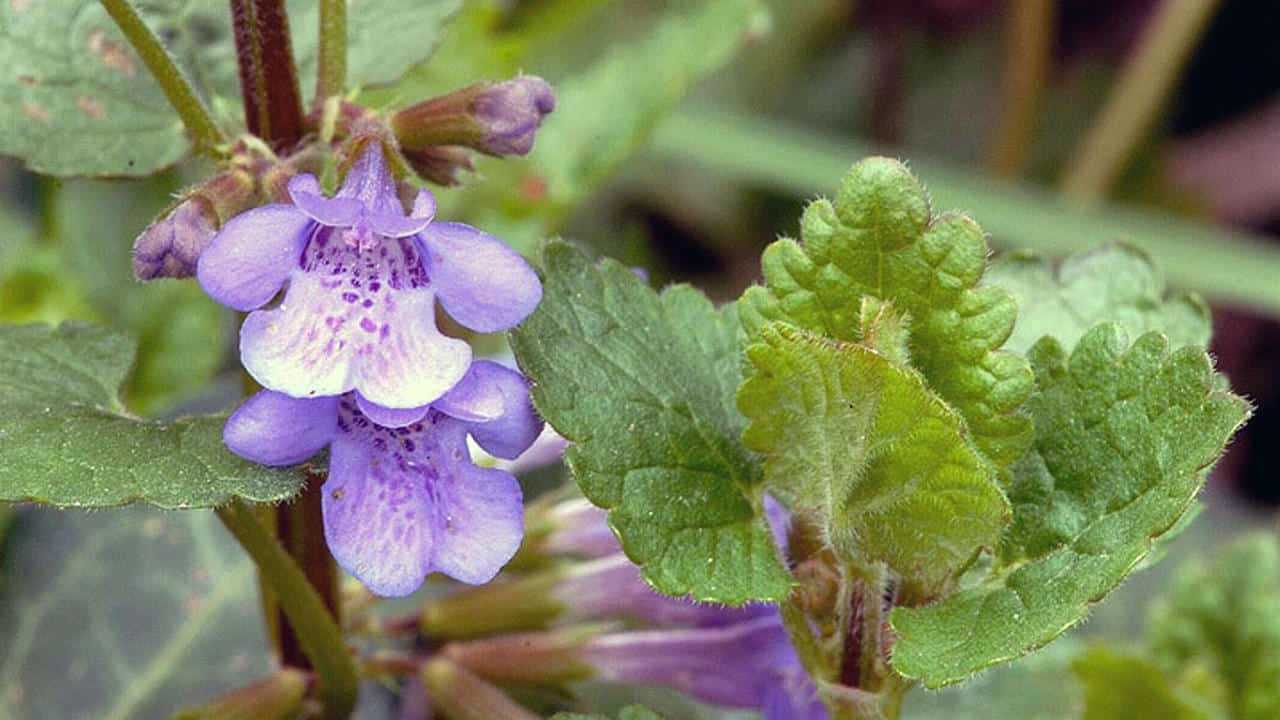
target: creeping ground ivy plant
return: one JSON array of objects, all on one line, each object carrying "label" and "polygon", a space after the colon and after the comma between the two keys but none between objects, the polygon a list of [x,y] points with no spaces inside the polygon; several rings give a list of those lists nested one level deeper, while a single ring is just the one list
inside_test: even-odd
[{"label": "creeping ground ivy plant", "polygon": [[[1193,520],[1206,475],[1251,411],[1211,365],[1208,308],[1197,297],[1167,292],[1145,254],[1117,243],[1057,262],[1019,253],[994,258],[977,219],[933,207],[923,185],[901,162],[877,156],[854,163],[834,195],[807,204],[796,237],[779,239],[762,253],[762,281],[722,306],[689,285],[655,290],[637,270],[548,235],[687,86],[768,25],[758,0],[710,0],[661,12],[652,34],[560,88],[515,68],[522,42],[479,60],[459,46],[500,24],[458,0],[333,0],[130,3],[126,0],[11,1],[0,7],[1,150],[44,176],[153,175],[181,161],[189,183],[149,225],[133,227],[132,273],[154,293],[130,307],[125,329],[98,324],[89,303],[65,301],[60,324],[0,324],[0,651],[0,717],[348,718],[377,716],[382,701],[406,718],[658,720],[678,705],[578,702],[583,683],[666,687],[705,705],[757,712],[768,720],[889,720],[912,716],[911,691],[954,685],[1053,644]],[[1159,718],[1277,718],[1280,646],[1276,544],[1263,538],[1234,548],[1212,569],[1191,569],[1156,611],[1145,647],[1090,646],[1059,672],[1082,689],[1087,719],[1123,718],[1131,707],[1160,708]],[[89,588],[130,581],[93,568],[167,542],[195,565],[181,590],[139,579],[137,601],[64,605],[40,549],[22,530],[52,521],[37,505],[106,509],[130,504],[215,513],[229,538],[203,513],[97,513],[81,527],[86,554],[59,569]],[[41,697],[26,670],[40,665],[40,639],[52,623],[83,623],[74,656],[97,674],[83,698]],[[188,651],[215,627],[257,681],[230,680]],[[438,41],[450,48],[441,66],[485,79],[437,95],[425,62]],[[574,482],[537,495],[516,474],[563,458]],[[239,327],[235,371],[209,392],[230,313]],[[234,611],[257,577],[265,653]],[[620,69],[659,55],[652,87],[621,93]],[[125,633],[158,635],[164,650],[142,656],[117,645]],[[615,125],[596,123],[585,101],[626,106]],[[44,250],[23,272],[58,276],[60,257]],[[160,347],[203,346],[202,358],[161,362]],[[29,308],[0,308],[7,321],[49,319]],[[99,207],[104,231],[122,211]]]}]

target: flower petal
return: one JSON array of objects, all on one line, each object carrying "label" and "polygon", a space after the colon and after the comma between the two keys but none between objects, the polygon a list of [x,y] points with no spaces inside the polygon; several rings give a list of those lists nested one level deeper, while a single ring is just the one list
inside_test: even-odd
[{"label": "flower petal", "polygon": [[427,413],[431,406],[427,405],[414,408],[400,409],[387,408],[370,401],[358,392],[356,398],[358,408],[366,416],[376,424],[388,428],[399,428],[411,425],[422,419]]},{"label": "flower petal", "polygon": [[435,286],[446,311],[461,324],[479,332],[494,332],[507,329],[519,323],[535,309],[542,296],[541,285],[535,272],[521,256],[497,238],[464,224],[436,222],[427,227],[420,235],[426,254],[428,275]]},{"label": "flower petal", "polygon": [[471,347],[464,341],[447,337],[440,333],[435,324],[433,292],[427,290],[416,290],[397,294],[404,299],[386,313],[385,337],[361,358],[356,375],[356,387],[365,398],[387,408],[415,408],[435,401],[463,377],[471,362]]},{"label": "flower petal", "polygon": [[406,217],[400,212],[387,212],[366,216],[369,228],[376,233],[385,237],[397,238],[406,237],[418,234],[431,223],[431,217]]},{"label": "flower petal", "polygon": [[300,174],[290,179],[287,187],[290,197],[295,205],[312,219],[324,225],[348,227],[355,224],[364,210],[364,205],[358,200],[351,198],[327,198],[322,194],[319,184],[314,175],[308,174]]},{"label": "flower petal", "polygon": [[528,381],[519,372],[491,361],[481,360],[473,363],[472,370],[479,378],[480,383],[497,391],[501,395],[503,411],[500,417],[492,420],[467,423],[471,435],[480,446],[496,457],[513,460],[530,447],[542,432],[544,424],[534,408],[530,397]]},{"label": "flower petal", "polygon": [[450,416],[463,421],[486,422],[498,419],[503,415],[505,400],[500,384],[494,381],[494,372],[488,367],[497,364],[487,360],[474,360],[467,372],[461,380],[433,404],[436,409]]},{"label": "flower petal", "polygon": [[279,466],[296,464],[309,458],[330,443],[337,428],[337,397],[300,399],[267,390],[254,394],[230,416],[223,430],[224,443],[237,455],[261,464]]},{"label": "flower petal", "polygon": [[395,211],[403,215],[403,209],[396,191],[395,181],[386,164],[381,142],[373,140],[353,163],[345,178],[342,186],[335,197],[340,198],[353,198],[362,202],[369,213],[373,214]]},{"label": "flower petal", "polygon": [[467,584],[480,584],[490,581],[514,555],[522,540],[524,518],[521,489],[514,476],[504,471],[478,467],[467,463],[456,466],[457,472],[440,474],[437,488],[441,505],[439,509],[441,519],[433,568]]},{"label": "flower petal", "polygon": [[264,305],[273,298],[298,264],[314,223],[308,216],[291,205],[271,204],[250,210],[234,217],[217,233],[198,260],[197,277],[202,288],[217,301],[239,311],[248,311]]},{"label": "flower petal", "polygon": [[422,218],[433,219],[436,213],[437,207],[436,199],[430,190],[423,188],[416,195],[411,214],[412,218]]},{"label": "flower petal", "polygon": [[385,286],[367,308],[339,277],[299,271],[294,274],[284,301],[277,308],[253,312],[242,325],[240,346],[242,364],[262,386],[296,397],[338,395],[357,388],[368,401],[389,408],[413,408],[430,404],[462,378],[471,360],[468,343],[443,336],[434,325],[434,295],[429,289],[395,290]]},{"label": "flower petal", "polygon": [[339,434],[332,445],[329,477],[321,489],[326,541],[337,563],[378,595],[398,597],[410,594],[419,588],[429,572],[435,545],[435,528],[429,518],[431,510],[419,476],[389,462],[360,436]]}]

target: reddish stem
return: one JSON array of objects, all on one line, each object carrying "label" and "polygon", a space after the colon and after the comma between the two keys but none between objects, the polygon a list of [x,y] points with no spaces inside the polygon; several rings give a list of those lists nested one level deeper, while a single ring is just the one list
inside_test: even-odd
[{"label": "reddish stem", "polygon": [[298,143],[305,131],[301,98],[291,47],[287,14],[283,0],[230,0],[240,80],[248,130],[265,141],[276,150],[288,150]]},{"label": "reddish stem", "polygon": [[[337,620],[339,616],[339,581],[335,566],[325,542],[320,487],[324,477],[312,472],[300,497],[292,503],[282,504],[276,508],[277,536],[287,551],[297,562],[310,583],[317,591],[330,613]],[[279,620],[281,661],[286,666],[311,669],[311,665],[285,615],[280,611]]]}]

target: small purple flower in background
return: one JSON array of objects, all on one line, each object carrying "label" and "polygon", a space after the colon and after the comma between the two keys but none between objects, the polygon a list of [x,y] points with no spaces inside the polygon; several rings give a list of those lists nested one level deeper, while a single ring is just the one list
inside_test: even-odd
[{"label": "small purple flower in background", "polygon": [[477,83],[444,95],[421,102],[399,111],[390,120],[400,145],[411,154],[430,147],[465,146],[493,156],[526,155],[532,150],[536,133],[545,117],[554,110],[556,102],[552,87],[539,77],[528,75],[498,83]]},{"label": "small purple flower in background", "polygon": [[[534,271],[519,255],[493,236],[459,223],[432,222],[436,203],[429,191],[420,190],[411,213],[406,217],[379,142],[374,142],[356,160],[339,192],[332,198],[323,197],[314,175],[297,175],[288,185],[292,204],[270,204],[238,215],[225,225],[199,259],[197,276],[203,288],[218,301],[239,311],[252,311],[241,329],[241,359],[247,371],[264,387],[297,398],[316,398],[358,391],[365,410],[421,408],[435,401],[461,380],[470,365],[471,351],[467,342],[442,335],[435,324],[435,300],[459,323],[480,333],[510,329],[530,314],[541,299],[541,286]],[[287,283],[287,291],[277,307],[265,307]]]},{"label": "small purple flower in background", "polygon": [[489,453],[510,460],[525,450],[541,433],[543,424],[531,405],[527,382],[521,374],[491,361],[476,361],[458,384],[430,406],[394,411],[369,403],[358,393],[318,398],[294,398],[275,391],[260,391],[230,417],[223,435],[229,448],[243,457],[266,465],[289,465],[303,461],[328,445],[330,452],[329,474],[322,490],[326,540],[337,562],[377,594],[398,597],[416,591],[428,574],[439,571],[465,583],[478,584],[491,580],[516,551],[524,534],[521,486],[509,472],[473,465],[467,443],[468,434]]}]

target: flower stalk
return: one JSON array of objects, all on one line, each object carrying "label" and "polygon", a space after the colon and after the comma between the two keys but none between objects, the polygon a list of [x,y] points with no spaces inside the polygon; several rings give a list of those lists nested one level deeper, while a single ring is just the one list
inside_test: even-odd
[{"label": "flower stalk", "polygon": [[304,127],[301,97],[291,47],[286,7],[283,0],[231,0],[232,14],[239,73],[248,130],[277,150],[294,147],[304,134]]},{"label": "flower stalk", "polygon": [[324,709],[324,717],[329,720],[341,720],[350,716],[355,704],[358,683],[356,667],[339,628],[321,596],[311,584],[303,571],[276,538],[272,537],[257,519],[252,508],[239,501],[217,508],[218,517],[258,566],[262,578],[270,589],[292,628],[300,649],[307,657],[317,676],[319,693]]},{"label": "flower stalk", "polygon": [[320,5],[318,70],[315,103],[325,103],[329,98],[342,95],[346,82],[347,60],[347,23],[346,0],[321,0]]},{"label": "flower stalk", "polygon": [[101,4],[116,23],[144,63],[187,128],[198,152],[210,155],[217,155],[217,148],[225,142],[225,138],[186,77],[157,37],[145,23],[127,0],[101,0]]}]

